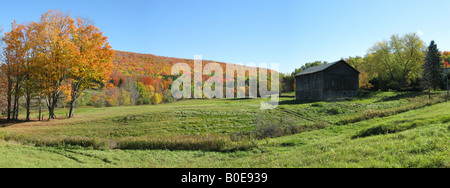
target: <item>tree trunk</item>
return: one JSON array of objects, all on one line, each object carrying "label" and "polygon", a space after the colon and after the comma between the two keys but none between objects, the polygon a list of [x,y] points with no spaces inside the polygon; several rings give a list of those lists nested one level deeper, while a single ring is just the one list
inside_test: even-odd
[{"label": "tree trunk", "polygon": [[431,88],[429,88],[429,93],[428,91],[429,99],[431,99]]},{"label": "tree trunk", "polygon": [[447,95],[446,102],[448,100],[449,96],[449,90],[448,77],[449,77],[448,70],[445,72],[447,72],[446,77],[446,81]]},{"label": "tree trunk", "polygon": [[30,115],[31,99],[31,95],[32,94],[28,93],[26,95],[26,121],[30,121]]},{"label": "tree trunk", "polygon": [[48,106],[49,114],[48,120],[54,119],[54,115],[53,108],[50,106]]},{"label": "tree trunk", "polygon": [[14,89],[14,101],[13,116],[13,120],[16,121],[18,120],[19,110],[19,100],[20,96],[19,95],[20,87],[19,82],[19,78],[17,78],[16,81]]},{"label": "tree trunk", "polygon": [[17,99],[17,104],[16,111],[16,115],[15,120],[18,121],[19,120],[18,115],[19,117],[19,106],[20,108],[19,103],[19,99]]},{"label": "tree trunk", "polygon": [[7,97],[7,121],[11,121],[11,107],[12,103],[11,92],[8,92]]},{"label": "tree trunk", "polygon": [[68,118],[72,118],[74,115],[75,104],[78,92],[78,85],[76,84],[72,84],[71,100],[70,105],[70,110]]},{"label": "tree trunk", "polygon": [[39,101],[38,100],[39,106],[39,121],[43,120],[43,118],[41,114],[42,110],[42,100],[40,95],[38,99]]},{"label": "tree trunk", "polygon": [[18,104],[17,103],[17,99],[15,95],[14,98],[13,109],[12,116],[12,120],[15,121],[17,120],[17,112],[18,112],[17,108]]},{"label": "tree trunk", "polygon": [[39,121],[41,121],[41,105],[39,103]]},{"label": "tree trunk", "polygon": [[19,110],[19,99],[15,96],[14,102],[13,115],[13,120],[16,121],[18,120]]},{"label": "tree trunk", "polygon": [[76,100],[74,96],[71,100],[70,105],[70,109],[68,118],[72,118],[74,116],[75,102]]},{"label": "tree trunk", "polygon": [[11,121],[12,100],[12,92],[13,84],[10,76],[8,74],[7,81],[8,85],[7,86],[7,120],[8,122]]},{"label": "tree trunk", "polygon": [[54,110],[56,107],[58,98],[59,97],[55,94],[54,93],[52,97],[47,99],[47,104],[49,112],[49,120],[54,119],[56,119],[56,115],[54,114]]}]

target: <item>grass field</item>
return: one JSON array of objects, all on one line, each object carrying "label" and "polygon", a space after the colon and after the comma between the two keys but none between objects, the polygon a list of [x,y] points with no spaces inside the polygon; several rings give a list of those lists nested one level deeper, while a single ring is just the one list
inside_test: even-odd
[{"label": "grass field", "polygon": [[[291,98],[281,98],[278,109],[261,111],[258,107],[263,99],[234,99],[188,100],[154,106],[142,106],[77,109],[76,118],[39,122],[31,122],[11,125],[5,124],[0,129],[0,167],[446,167],[450,167],[450,110],[450,103],[444,101],[443,96],[436,94],[431,100],[419,93],[407,92],[369,92],[351,100],[319,102],[295,101]],[[67,110],[62,109],[56,114],[63,117]]]}]

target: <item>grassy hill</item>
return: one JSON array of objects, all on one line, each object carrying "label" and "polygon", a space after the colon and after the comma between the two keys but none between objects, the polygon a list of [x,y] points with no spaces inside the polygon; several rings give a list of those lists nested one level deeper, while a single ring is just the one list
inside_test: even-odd
[{"label": "grassy hill", "polygon": [[[47,122],[34,122],[3,126],[0,131],[0,167],[450,167],[450,153],[448,149],[450,137],[450,103],[444,102],[439,95],[430,100],[418,93],[373,92],[352,100],[320,102],[294,101],[290,98],[282,98],[278,109],[266,111],[259,110],[259,104],[264,99],[235,99],[189,100],[155,106],[144,106],[78,109],[77,118]],[[60,115],[67,112],[59,110]]]}]

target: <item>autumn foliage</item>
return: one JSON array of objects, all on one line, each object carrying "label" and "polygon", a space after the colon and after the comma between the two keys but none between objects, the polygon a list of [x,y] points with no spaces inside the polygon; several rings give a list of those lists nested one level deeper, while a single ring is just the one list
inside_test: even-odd
[{"label": "autumn foliage", "polygon": [[87,23],[80,19],[74,20],[70,15],[54,10],[52,10],[42,15],[40,21],[23,24],[12,23],[10,32],[6,33],[2,40],[6,44],[3,48],[4,64],[2,64],[1,69],[6,78],[7,112],[7,120],[18,120],[19,106],[19,100],[22,96],[26,98],[27,120],[29,120],[29,114],[32,99],[38,100],[39,105],[45,100],[49,113],[49,119],[56,118],[54,111],[60,99],[63,95],[71,101],[70,106],[71,111],[69,117],[73,116],[73,112],[75,101],[85,89],[90,88],[101,83],[105,83],[110,76],[114,52],[108,44],[107,40],[97,28]]},{"label": "autumn foliage", "polygon": [[444,65],[446,68],[450,68],[450,63],[449,65],[450,61],[450,51],[444,51],[442,54],[443,59],[444,63]]},{"label": "autumn foliage", "polygon": [[[178,63],[185,63],[194,71],[194,60],[118,51],[114,51],[108,42],[108,38],[87,19],[73,18],[68,14],[55,10],[51,10],[41,16],[40,21],[20,24],[14,21],[11,25],[11,31],[5,33],[1,40],[5,44],[2,48],[3,63],[0,70],[0,83],[2,87],[0,91],[0,108],[9,121],[18,121],[19,107],[26,106],[26,120],[30,120],[30,109],[39,110],[39,120],[41,120],[41,109],[46,106],[49,113],[48,119],[56,118],[55,111],[57,107],[69,107],[68,118],[73,117],[75,106],[82,106],[89,105],[94,107],[128,105],[155,105],[174,101],[171,92],[171,87],[177,76],[171,75],[172,67]],[[235,66],[237,71],[230,78],[223,73],[223,85],[236,77],[239,71],[246,70],[246,66]],[[228,64],[205,60],[203,66],[216,62],[225,71]],[[207,81],[213,75],[202,75],[203,82]],[[247,86],[250,78],[247,72],[244,77]],[[248,94],[249,87],[238,88]],[[267,85],[270,85],[270,69]],[[232,92],[236,93],[239,90],[235,88]]]}]

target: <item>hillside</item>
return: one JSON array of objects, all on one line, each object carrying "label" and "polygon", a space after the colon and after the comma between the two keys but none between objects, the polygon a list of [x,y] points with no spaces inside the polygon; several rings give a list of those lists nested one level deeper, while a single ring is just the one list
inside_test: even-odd
[{"label": "hillside", "polygon": [[[194,68],[194,59],[186,59],[170,57],[158,56],[150,54],[144,54],[128,52],[120,51],[115,51],[114,70],[114,74],[135,75],[140,75],[151,76],[155,77],[161,75],[171,75],[171,70],[173,65],[177,63],[185,63]],[[203,60],[203,64],[214,63],[212,62],[221,64],[224,69],[227,63],[217,62],[209,60]]]},{"label": "hillside", "polygon": [[[43,122],[33,122],[13,125],[0,128],[0,157],[0,167],[449,167],[450,159],[449,146],[450,133],[449,104],[439,94],[430,100],[419,93],[409,92],[371,92],[349,101],[307,102],[282,98],[278,109],[262,111],[257,107],[263,99],[238,100],[234,99],[192,100],[179,101],[171,104],[102,108],[86,108],[77,110],[78,118]],[[63,114],[67,112],[61,109],[56,113]],[[257,136],[249,139],[248,134]],[[265,139],[256,135],[266,135]]]},{"label": "hillside", "polygon": [[[170,89],[173,82],[178,76],[171,75],[173,65],[180,63],[185,63],[191,67],[191,76],[193,79],[194,64],[194,60],[177,58],[165,57],[148,54],[141,54],[128,52],[116,51],[115,56],[113,70],[110,80],[101,90],[89,91],[77,101],[77,106],[93,106],[97,107],[108,106],[116,106],[139,105],[169,103],[173,101]],[[212,63],[218,63],[222,68],[224,77],[223,82],[225,88],[225,82],[229,81],[225,75],[226,71],[227,63],[217,62],[209,60],[203,60],[203,66]],[[247,66],[237,65],[233,64],[237,70],[247,69]],[[203,83],[210,78],[210,75],[202,75]],[[270,86],[271,70],[267,70],[268,74],[268,83]],[[190,87],[193,91],[194,84]],[[246,88],[248,95],[248,84]],[[248,79],[248,72],[245,78]],[[235,87],[235,93],[238,91]],[[237,73],[234,74],[235,78]]]}]

